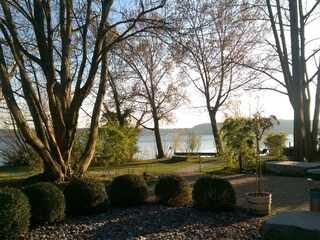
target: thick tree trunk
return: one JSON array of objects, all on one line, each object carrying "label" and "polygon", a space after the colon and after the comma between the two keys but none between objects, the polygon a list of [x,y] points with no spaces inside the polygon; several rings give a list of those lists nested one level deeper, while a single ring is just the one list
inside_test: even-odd
[{"label": "thick tree trunk", "polygon": [[[106,89],[108,60],[107,55],[108,51],[121,41],[142,31],[134,29],[140,18],[144,20],[151,12],[163,7],[164,2],[152,4],[145,6],[143,1],[137,8],[137,12],[133,11],[133,19],[120,19],[114,26],[122,25],[124,27],[120,33],[116,33],[116,27],[109,27],[109,15],[113,0],[96,2],[92,1],[83,1],[73,5],[73,1],[30,1],[26,4],[19,4],[15,1],[0,0],[1,14],[0,29],[1,33],[0,50],[0,75],[1,87],[8,107],[19,129],[25,140],[40,156],[44,163],[44,175],[51,179],[63,181],[73,174],[72,166],[72,151],[79,119],[80,109],[98,83],[98,92],[92,113],[89,137],[84,151],[77,165],[78,175],[84,174],[87,170],[94,154],[99,125],[101,107],[104,99]],[[34,35],[24,34],[23,28],[29,29]],[[83,12],[81,16],[73,13],[79,11]],[[34,51],[29,51],[30,46],[33,46]],[[82,31],[73,31],[74,27]],[[97,74],[101,76],[99,84]],[[144,29],[149,29],[149,24]],[[34,122],[29,123],[30,119]]]},{"label": "thick tree trunk", "polygon": [[[311,127],[311,114],[310,109],[312,96],[310,94],[309,90],[310,78],[309,80],[306,66],[307,62],[305,55],[306,38],[305,35],[306,17],[303,12],[303,5],[301,1],[293,0],[289,1],[290,23],[290,37],[291,41],[288,45],[285,39],[286,34],[284,28],[286,27],[281,17],[285,16],[282,12],[281,1],[276,0],[277,15],[278,23],[278,28],[273,14],[271,1],[267,0],[269,16],[276,44],[277,52],[278,53],[285,80],[285,84],[291,104],[294,110],[294,159],[298,161],[314,161],[316,157],[317,145],[317,138],[319,126],[320,98],[320,82],[319,71],[318,69],[317,90],[315,100],[314,118]],[[292,60],[292,65],[288,62],[289,56],[287,49],[286,51],[287,46],[291,46]],[[314,8],[315,9],[319,3],[315,3]],[[290,73],[290,69],[292,69],[292,74]]]},{"label": "thick tree trunk", "polygon": [[306,145],[305,147],[306,139],[304,127],[304,121],[303,116],[301,113],[301,107],[300,109],[294,110],[294,160],[303,162],[304,160],[305,162],[305,153]]},{"label": "thick tree trunk", "polygon": [[319,136],[320,132],[320,123],[319,125],[320,118],[319,120],[320,114],[320,68],[318,68],[317,79],[317,85],[315,98],[314,117],[312,123],[312,127],[310,135],[307,146],[308,146],[307,152],[308,154],[308,160],[315,161],[319,161],[320,159],[320,146],[318,150],[318,144],[320,144],[320,140],[318,136]]},{"label": "thick tree trunk", "polygon": [[292,80],[293,84],[294,106],[293,104],[294,112],[294,156],[295,160],[300,161],[305,161],[305,155],[306,149],[305,142],[306,138],[305,133],[305,128],[304,105],[304,88],[303,83],[304,81],[302,72],[302,65],[300,53],[299,33],[298,14],[297,0],[293,0],[289,1],[290,17],[291,51],[292,49]]},{"label": "thick tree trunk", "polygon": [[43,173],[44,179],[51,181],[60,180],[58,181],[63,181],[67,179],[67,178],[66,174],[63,173],[60,168],[55,167],[55,168],[51,166],[45,161],[43,163],[44,170],[43,168]]}]

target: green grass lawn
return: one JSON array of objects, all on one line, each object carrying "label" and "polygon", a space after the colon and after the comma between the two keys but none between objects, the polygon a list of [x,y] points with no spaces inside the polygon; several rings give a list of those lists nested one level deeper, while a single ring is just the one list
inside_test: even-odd
[{"label": "green grass lawn", "polygon": [[0,169],[0,180],[9,179],[16,179],[25,178],[33,175],[35,174],[33,171],[32,172],[28,166],[1,166]]},{"label": "green grass lawn", "polygon": [[2,173],[13,172],[17,173],[18,172],[29,172],[30,170],[31,169],[27,166],[1,166],[0,169],[0,174]]},{"label": "green grass lawn", "polygon": [[[141,174],[145,172],[149,174],[159,174],[172,173],[177,171],[181,169],[189,167],[199,163],[198,157],[189,157],[188,160],[174,160],[166,158],[167,159],[141,160],[134,160],[128,163],[118,166],[113,165],[105,166],[94,167],[90,167],[88,172],[91,176],[93,174],[97,176],[102,175],[106,176],[109,175],[129,173]],[[0,166],[0,181],[7,180],[5,179],[14,180],[26,178],[37,173],[34,172],[26,166]],[[202,168],[202,172],[216,172],[223,169],[223,163],[220,163],[205,167]],[[213,157],[209,157],[205,158],[201,158],[202,163],[212,161],[217,159]],[[263,157],[261,161],[270,160],[274,160],[276,157]]]},{"label": "green grass lawn", "polygon": [[[190,157],[186,161],[167,159],[145,160],[135,160],[120,166],[112,166],[90,167],[87,175],[93,177],[103,180],[105,180],[115,175],[128,173],[141,174],[145,172],[152,175],[161,174],[172,173],[184,168],[192,166],[199,163],[198,158],[194,158]],[[38,173],[31,171],[27,166],[2,166],[0,169],[0,187],[8,186],[17,187],[19,188],[23,186],[26,179],[31,176]],[[222,168],[222,164],[216,164],[215,166],[202,169],[202,172],[209,171],[213,169],[217,170]],[[216,159],[209,157],[211,158],[202,158],[202,163],[214,160]]]},{"label": "green grass lawn", "polygon": [[[157,173],[172,173],[179,170],[187,167],[192,166],[198,163],[198,158],[189,158],[188,160],[184,161],[168,159],[148,160],[136,160],[120,166],[111,166],[95,167],[91,167],[88,172],[102,172],[109,173],[107,172],[132,173],[141,174],[145,172],[152,174]],[[203,158],[202,161],[203,162],[213,161],[213,158]]]}]

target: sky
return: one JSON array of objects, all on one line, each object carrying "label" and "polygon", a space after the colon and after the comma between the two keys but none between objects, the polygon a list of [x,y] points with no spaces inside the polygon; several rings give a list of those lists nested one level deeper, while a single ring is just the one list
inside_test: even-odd
[{"label": "sky", "polygon": [[[241,103],[240,108],[239,106],[241,116],[245,116],[249,117],[254,113],[258,111],[262,112],[264,116],[275,115],[278,119],[293,120],[294,116],[292,107],[287,96],[273,91],[262,90],[254,93],[245,93],[238,99]],[[210,122],[208,112],[206,111],[204,106],[205,102],[202,98],[202,96],[196,95],[191,100],[191,105],[187,104],[179,109],[175,111],[175,122],[168,124],[162,124],[161,128],[191,128],[199,124]],[[307,26],[305,36],[307,41],[306,48],[306,55],[308,56],[319,48],[320,31],[318,30],[320,21],[320,19],[312,18],[312,21]],[[314,71],[314,60],[319,64],[318,57],[315,58],[310,60],[308,66],[309,70]],[[225,118],[225,114],[223,112],[219,112],[217,118],[217,122],[223,122]],[[313,6],[314,2],[312,2],[308,5],[306,0],[305,7],[310,10],[310,7]],[[314,102],[311,103],[311,117],[313,117],[312,113],[314,108]],[[312,100],[314,100],[315,91],[311,89]],[[271,34],[270,37],[271,42],[273,41],[273,37]],[[290,39],[288,34],[287,39],[288,41]],[[309,41],[311,40],[318,40],[316,41]]]},{"label": "sky", "polygon": [[[254,112],[258,111],[262,112],[264,116],[275,115],[279,119],[293,119],[293,110],[287,96],[274,92],[265,90],[253,93],[246,93],[241,96],[238,100],[241,102],[240,107],[240,112],[241,116],[245,116],[250,117]],[[175,111],[175,120],[173,123],[165,124],[160,125],[163,128],[191,128],[199,124],[206,123],[210,122],[209,116],[204,106],[204,100],[198,95],[192,99],[191,103],[184,106]],[[217,118],[217,122],[223,122],[225,118],[225,112],[219,112]]]}]

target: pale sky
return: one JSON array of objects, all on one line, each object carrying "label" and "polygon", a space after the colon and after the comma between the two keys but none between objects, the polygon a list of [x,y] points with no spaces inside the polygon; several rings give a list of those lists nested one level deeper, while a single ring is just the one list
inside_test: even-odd
[{"label": "pale sky", "polygon": [[[242,96],[239,100],[241,103],[241,108],[240,112],[242,116],[250,116],[257,111],[262,112],[264,116],[275,115],[279,119],[293,119],[293,110],[287,96],[275,92],[267,91],[260,91],[255,93],[248,93]],[[197,100],[194,100],[189,104],[175,111],[176,120],[174,123],[166,124],[161,125],[162,128],[191,128],[196,125],[210,122],[208,114],[204,107],[196,107],[199,106],[204,106],[204,100],[201,101],[199,96],[196,96]],[[225,118],[225,114],[223,112],[219,112],[217,122],[223,122]]]},{"label": "pale sky", "polygon": [[[262,90],[254,93],[247,93],[241,96],[240,100],[241,102],[240,112],[242,116],[249,116],[258,111],[262,112],[264,116],[274,115],[279,119],[293,120],[294,116],[292,107],[287,96],[273,91]],[[176,121],[173,123],[160,125],[163,128],[191,128],[196,125],[210,122],[208,114],[204,106],[205,102],[200,95],[195,94],[194,98],[191,101],[191,106],[187,105],[178,110],[175,111],[176,115]],[[320,31],[318,30],[320,19],[313,17],[311,22],[305,30],[305,36],[307,41],[306,50],[307,56],[315,51],[314,50],[319,48]],[[310,60],[308,66],[310,73],[313,73],[315,66],[319,64],[318,56]],[[219,112],[217,120],[219,122],[223,122],[225,118],[225,113]],[[314,102],[311,102],[311,118],[313,118]],[[315,92],[314,89],[310,89],[311,91],[312,101],[314,101]],[[304,6],[310,10],[314,3]],[[270,35],[270,41],[273,42],[273,35]],[[287,40],[289,41],[290,37],[288,32]],[[279,80],[283,77],[280,73]],[[311,40],[318,40],[316,41],[309,41]],[[200,108],[197,106],[203,106]]]}]

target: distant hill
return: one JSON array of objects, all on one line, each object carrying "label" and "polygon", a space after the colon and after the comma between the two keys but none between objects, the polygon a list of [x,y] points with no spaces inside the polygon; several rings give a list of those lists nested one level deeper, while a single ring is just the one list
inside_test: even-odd
[{"label": "distant hill", "polygon": [[[204,123],[195,126],[191,128],[182,128],[168,129],[166,128],[161,130],[162,135],[173,134],[180,131],[184,131],[186,133],[194,131],[204,135],[211,135],[212,133],[210,123]],[[285,132],[288,134],[293,134],[293,120],[285,120],[279,119],[280,125],[275,126],[269,131],[273,132]],[[153,131],[142,129],[140,135],[152,135]],[[219,129],[222,125],[222,122],[218,123]]]},{"label": "distant hill", "polygon": [[[279,119],[280,125],[277,125],[270,129],[271,132],[285,132],[288,134],[293,134],[293,120],[287,120]],[[202,134],[211,134],[211,128],[210,123],[203,123],[205,124],[200,124],[193,127],[192,130],[195,131],[196,131]],[[222,123],[218,123],[219,129],[222,125]]]}]

